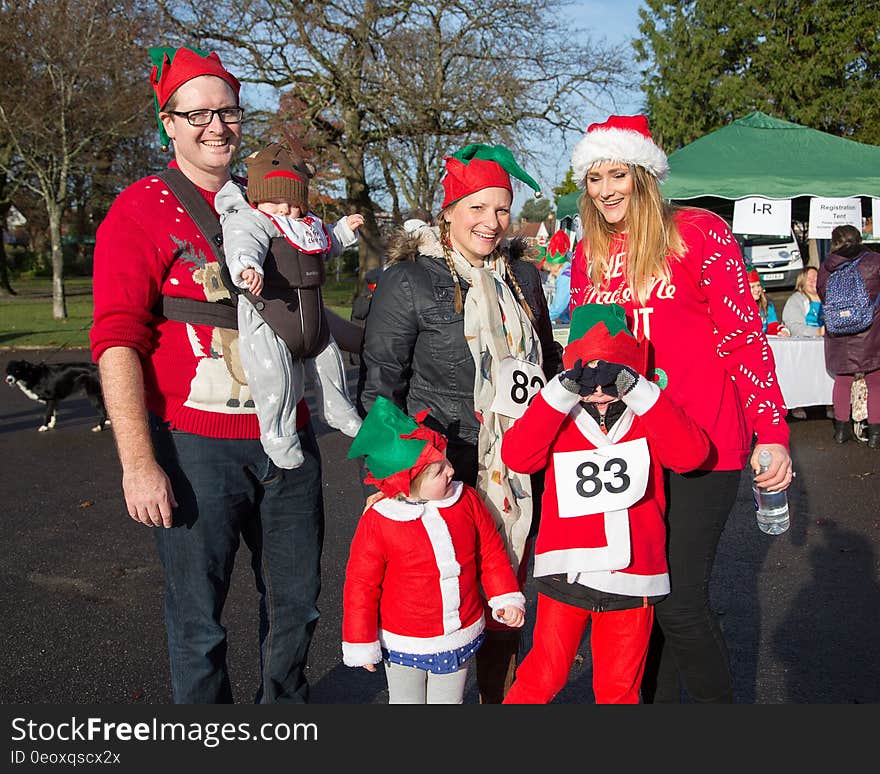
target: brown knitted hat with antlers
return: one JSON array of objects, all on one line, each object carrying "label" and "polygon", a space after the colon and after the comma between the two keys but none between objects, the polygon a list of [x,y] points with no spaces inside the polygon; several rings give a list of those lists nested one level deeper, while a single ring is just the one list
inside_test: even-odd
[{"label": "brown knitted hat with antlers", "polygon": [[263,149],[252,154],[244,159],[247,169],[248,184],[246,193],[251,204],[277,199],[285,200],[300,208],[303,216],[309,211],[309,198],[308,193],[309,179],[315,175],[315,167],[281,143],[271,143]]}]

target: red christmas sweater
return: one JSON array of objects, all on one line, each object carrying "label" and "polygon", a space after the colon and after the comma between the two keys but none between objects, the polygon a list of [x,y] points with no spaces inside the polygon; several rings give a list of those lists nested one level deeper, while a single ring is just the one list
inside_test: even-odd
[{"label": "red christmas sweater", "polygon": [[381,499],[362,515],[352,541],[343,590],[343,661],[350,667],[380,662],[382,647],[410,654],[433,654],[457,649],[471,643],[485,629],[483,590],[492,611],[510,605],[524,610],[525,602],[493,518],[473,487],[454,481],[454,490],[448,499],[417,504],[393,499]]},{"label": "red christmas sweater", "polygon": [[[134,348],[142,358],[147,409],[177,430],[218,438],[260,438],[258,419],[239,357],[237,330],[167,320],[152,313],[160,294],[213,302],[231,297],[220,278],[220,267],[213,250],[182,206],[160,178],[152,174],[122,190],[97,230],[94,260],[94,322],[90,335],[92,357],[96,363],[108,348],[119,346]],[[297,406],[297,427],[304,427],[310,418],[305,399]],[[213,208],[215,192],[197,189]]]},{"label": "red christmas sweater", "polygon": [[743,259],[735,239],[723,219],[706,210],[684,208],[676,213],[676,223],[687,250],[683,258],[670,260],[671,281],[656,281],[645,304],[637,303],[626,280],[626,234],[617,235],[612,243],[607,273],[601,287],[592,285],[580,243],[573,260],[571,288],[572,308],[583,303],[617,303],[625,307],[630,324],[651,340],[653,377],[669,396],[706,430],[712,448],[701,470],[741,470],[750,456],[754,434],[760,443],[778,443],[788,447],[789,434],[785,419],[786,411],[775,371],[774,357],[764,334],[757,306],[751,297]]}]

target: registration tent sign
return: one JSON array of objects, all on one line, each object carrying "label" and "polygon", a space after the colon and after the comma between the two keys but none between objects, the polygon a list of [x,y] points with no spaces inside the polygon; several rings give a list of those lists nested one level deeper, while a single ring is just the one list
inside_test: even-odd
[{"label": "registration tent sign", "polygon": [[836,227],[842,225],[852,225],[861,231],[862,224],[861,211],[861,203],[859,197],[831,198],[813,197],[810,202],[808,238],[813,239],[830,239],[832,230]]}]

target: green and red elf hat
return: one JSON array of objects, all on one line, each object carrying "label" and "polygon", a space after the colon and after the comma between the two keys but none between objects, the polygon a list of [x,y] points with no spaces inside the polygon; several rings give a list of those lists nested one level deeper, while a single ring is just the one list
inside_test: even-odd
[{"label": "green and red elf hat", "polygon": [[632,367],[639,374],[646,375],[648,358],[648,342],[635,336],[628,327],[624,308],[617,304],[585,304],[577,307],[572,311],[568,343],[563,352],[563,363],[565,368],[571,368],[579,358],[584,364],[599,359]]},{"label": "green and red elf hat", "polygon": [[446,173],[442,182],[446,194],[440,209],[444,209],[462,198],[485,188],[496,187],[504,188],[513,193],[510,175],[524,182],[534,190],[536,199],[542,195],[538,183],[519,166],[508,149],[501,145],[491,146],[477,143],[467,145],[449,157],[445,158]]},{"label": "green and red elf hat", "polygon": [[394,497],[399,494],[409,496],[412,482],[427,466],[445,458],[446,437],[421,424],[430,411],[426,410],[412,418],[402,411],[392,402],[379,395],[364,420],[347,454],[349,460],[363,455],[369,472],[363,483],[378,487],[386,497]]},{"label": "green and red elf hat", "polygon": [[544,259],[547,264],[565,264],[569,259],[568,253],[570,249],[570,241],[567,234],[563,229],[558,229],[551,238],[548,245],[546,255]]},{"label": "green and red elf hat", "polygon": [[165,106],[172,95],[182,84],[196,77],[210,75],[221,78],[232,88],[237,99],[240,91],[240,83],[229,71],[224,68],[216,51],[210,53],[194,48],[183,46],[178,48],[162,47],[150,47],[149,53],[152,64],[150,79],[154,92],[154,102],[159,130],[160,139],[163,151],[168,149],[170,140],[159,117],[159,113]]},{"label": "green and red elf hat", "polygon": [[535,252],[536,268],[541,269],[545,266],[547,257],[548,250],[546,246],[539,245],[535,247]]},{"label": "green and red elf hat", "polygon": [[746,266],[747,279],[749,283],[761,283],[760,273],[751,265]]}]

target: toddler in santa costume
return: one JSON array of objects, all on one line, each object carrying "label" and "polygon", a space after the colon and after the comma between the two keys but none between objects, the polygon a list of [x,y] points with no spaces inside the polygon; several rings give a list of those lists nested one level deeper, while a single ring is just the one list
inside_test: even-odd
[{"label": "toddler in santa costume", "polygon": [[501,457],[511,469],[526,474],[546,468],[541,520],[535,545],[534,574],[537,580],[538,603],[532,648],[519,667],[504,704],[549,703],[564,686],[588,621],[591,625],[590,639],[595,703],[637,703],[653,621],[653,605],[669,593],[670,585],[665,549],[663,466],[683,473],[703,463],[710,449],[705,433],[654,384],[645,377],[648,342],[631,334],[621,305],[588,304],[574,308],[568,344],[563,355],[564,373],[549,381],[503,438]]},{"label": "toddler in santa costume", "polygon": [[[225,259],[234,286],[248,292],[239,295],[237,309],[241,359],[258,414],[263,448],[278,468],[298,468],[304,460],[296,428],[296,408],[304,394],[306,373],[314,384],[318,413],[327,424],[353,438],[362,422],[348,395],[341,353],[329,330],[296,332],[307,325],[327,329],[323,311],[318,319],[302,319],[302,305],[296,291],[286,287],[290,276],[310,270],[318,273],[313,261],[304,266],[300,261],[302,256],[316,256],[324,263],[358,242],[356,231],[364,222],[362,214],[342,216],[331,231],[308,207],[308,182],[316,168],[289,145],[274,142],[244,159],[248,170],[246,190],[233,178],[218,191],[215,202],[223,232]],[[320,340],[313,357],[296,357],[285,342],[300,337]],[[277,331],[259,311],[266,306],[266,289],[283,314],[272,315]]]},{"label": "toddler in santa costume", "polygon": [[385,496],[370,506],[361,517],[351,544],[343,592],[343,660],[346,665],[374,671],[377,663],[384,660],[390,704],[461,704],[463,699],[469,661],[483,642],[485,623],[481,585],[494,619],[514,628],[523,626],[525,601],[492,516],[473,488],[453,479],[453,470],[445,455],[446,437],[422,425],[426,410],[413,419],[380,395],[366,416],[348,454],[350,459],[362,455],[370,472],[364,483],[376,485]]}]

